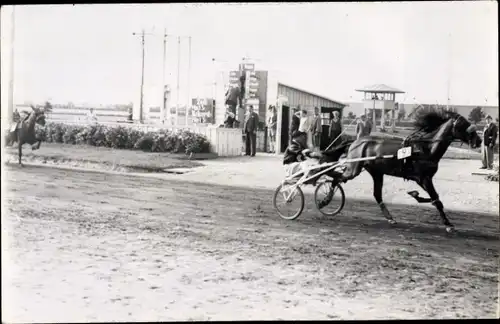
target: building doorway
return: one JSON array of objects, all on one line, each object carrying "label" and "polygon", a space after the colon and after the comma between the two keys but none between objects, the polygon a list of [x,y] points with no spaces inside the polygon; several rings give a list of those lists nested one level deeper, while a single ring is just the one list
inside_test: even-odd
[{"label": "building doorway", "polygon": [[281,112],[282,112],[281,125],[281,133],[280,150],[283,154],[288,146],[289,140],[290,114],[290,107],[285,105],[282,105]]}]

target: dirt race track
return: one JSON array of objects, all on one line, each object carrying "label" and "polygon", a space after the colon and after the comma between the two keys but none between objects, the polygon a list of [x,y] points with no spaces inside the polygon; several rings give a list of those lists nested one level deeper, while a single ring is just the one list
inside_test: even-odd
[{"label": "dirt race track", "polygon": [[399,224],[391,226],[385,221],[373,200],[358,200],[348,194],[344,212],[330,220],[314,210],[312,196],[306,196],[307,205],[303,215],[295,221],[281,221],[271,206],[272,191],[191,183],[158,179],[31,167],[8,167],[8,191],[2,193],[7,205],[2,214],[3,322],[210,320],[329,319],[491,318],[498,316],[498,214],[462,212],[446,208],[458,231],[455,235],[447,235],[434,208],[411,205],[387,204]]}]

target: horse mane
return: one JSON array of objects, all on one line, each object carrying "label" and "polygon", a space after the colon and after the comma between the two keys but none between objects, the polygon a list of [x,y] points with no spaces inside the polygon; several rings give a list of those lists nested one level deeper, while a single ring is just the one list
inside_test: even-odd
[{"label": "horse mane", "polygon": [[418,130],[422,130],[425,132],[432,132],[438,129],[439,127],[450,119],[456,117],[458,114],[454,112],[444,110],[443,108],[427,107],[421,109],[417,111],[414,118],[415,118],[413,125]]}]

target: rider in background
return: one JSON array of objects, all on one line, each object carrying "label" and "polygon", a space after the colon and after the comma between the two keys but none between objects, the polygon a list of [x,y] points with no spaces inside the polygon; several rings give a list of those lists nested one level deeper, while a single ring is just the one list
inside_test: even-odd
[{"label": "rider in background", "polygon": [[[239,80],[239,85],[230,87],[227,91],[225,95],[225,104],[230,112],[235,116],[237,115],[237,107],[243,108],[243,101],[245,93],[245,79],[246,79],[245,75],[242,75]],[[228,124],[229,128],[233,128],[235,126],[232,124]]]},{"label": "rider in background", "polygon": [[16,123],[21,121],[21,116],[18,110],[16,109],[13,113],[12,119],[13,117],[13,122],[15,122]]}]

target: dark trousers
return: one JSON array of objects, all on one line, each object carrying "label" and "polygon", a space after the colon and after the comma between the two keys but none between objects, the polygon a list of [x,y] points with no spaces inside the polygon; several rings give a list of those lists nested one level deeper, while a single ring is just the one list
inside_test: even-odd
[{"label": "dark trousers", "polygon": [[255,156],[256,150],[256,133],[252,132],[245,132],[245,145],[246,155],[248,155]]},{"label": "dark trousers", "polygon": [[318,148],[320,147],[321,133],[314,133],[312,136],[312,144],[314,148]]}]

